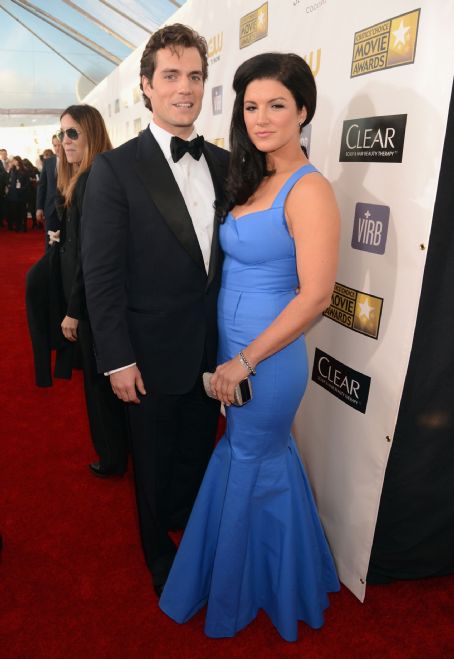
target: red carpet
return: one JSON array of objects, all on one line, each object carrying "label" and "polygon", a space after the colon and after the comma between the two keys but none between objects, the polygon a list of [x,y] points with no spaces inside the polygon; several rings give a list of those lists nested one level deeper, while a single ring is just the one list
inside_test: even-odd
[{"label": "red carpet", "polygon": [[315,632],[301,623],[299,643],[291,645],[282,641],[264,614],[234,639],[210,640],[203,635],[203,613],[184,626],[179,626],[160,613],[139,546],[131,473],[125,479],[101,481],[90,474],[86,465],[95,458],[88,435],[80,373],[76,373],[71,382],[57,381],[51,389],[39,389],[34,386],[31,349],[26,326],[24,303],[24,274],[43,250],[43,232],[13,234],[0,229],[0,284],[2,308],[0,330],[2,447],[0,473],[1,501],[0,531],[4,542],[0,572],[0,657],[7,659],[126,659],[236,657],[303,657],[308,659],[383,658],[445,659],[454,657],[454,577],[368,587],[366,603],[361,605],[346,588],[332,597],[324,628]]}]

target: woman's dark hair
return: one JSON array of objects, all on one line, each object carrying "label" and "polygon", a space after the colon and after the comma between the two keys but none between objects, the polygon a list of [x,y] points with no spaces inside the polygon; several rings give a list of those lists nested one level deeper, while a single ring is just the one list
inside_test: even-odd
[{"label": "woman's dark hair", "polygon": [[65,206],[71,205],[72,199],[77,181],[81,174],[88,170],[91,166],[96,155],[105,151],[111,150],[112,146],[104,121],[100,113],[95,107],[85,104],[79,105],[72,105],[65,109],[60,116],[61,120],[65,115],[69,115],[73,120],[79,124],[87,140],[87,145],[81,163],[76,166],[68,161],[63,147],[61,150],[61,155],[59,160],[57,185],[65,200]]},{"label": "woman's dark hair", "polygon": [[11,159],[14,160],[17,162],[17,169],[20,171],[25,171],[25,167],[23,161],[23,159],[19,156],[15,156]]},{"label": "woman's dark hair", "polygon": [[241,64],[234,75],[233,88],[236,94],[230,128],[230,162],[224,201],[218,204],[217,216],[223,219],[234,206],[244,204],[256,191],[264,177],[273,174],[267,169],[266,154],[258,150],[249,138],[244,120],[244,98],[246,89],[251,82],[260,79],[270,79],[279,81],[290,91],[299,110],[305,107],[307,115],[300,129],[312,120],[316,107],[316,87],[314,78],[310,68],[303,58],[295,54],[273,53],[264,53],[253,57]]},{"label": "woman's dark hair", "polygon": [[[156,67],[156,56],[158,51],[162,49],[168,48],[173,52],[177,52],[182,48],[196,48],[200,54],[202,66],[203,81],[207,80],[208,70],[207,51],[208,49],[206,40],[191,28],[182,24],[178,23],[166,26],[153,33],[148,42],[142,55],[140,63],[140,88],[143,93],[142,78],[144,75],[152,85],[152,80]],[[144,93],[143,95],[144,104],[147,109],[152,110],[150,99]]]}]

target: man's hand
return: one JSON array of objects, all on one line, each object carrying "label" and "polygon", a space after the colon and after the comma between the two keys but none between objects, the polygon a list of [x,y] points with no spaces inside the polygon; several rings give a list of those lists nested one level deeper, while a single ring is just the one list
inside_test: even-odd
[{"label": "man's hand", "polygon": [[62,331],[65,338],[72,342],[77,341],[77,336],[78,320],[68,316],[65,316],[61,324]]},{"label": "man's hand", "polygon": [[36,218],[38,222],[44,223],[45,217],[44,218],[44,213],[42,209],[37,209],[36,212]]},{"label": "man's hand", "polygon": [[121,400],[125,402],[140,403],[140,401],[137,395],[137,391],[144,396],[146,392],[141,374],[136,365],[134,365],[111,374],[109,377],[114,394]]}]

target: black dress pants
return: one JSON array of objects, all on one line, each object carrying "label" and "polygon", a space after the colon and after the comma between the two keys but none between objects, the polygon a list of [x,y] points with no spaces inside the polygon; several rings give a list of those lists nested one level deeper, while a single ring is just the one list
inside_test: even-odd
[{"label": "black dress pants", "polygon": [[155,585],[164,583],[176,552],[176,548],[167,531],[184,527],[189,516],[214,446],[220,407],[218,402],[207,397],[204,391],[200,374],[192,390],[182,395],[166,395],[149,392],[141,398],[140,404],[128,404],[137,501],[142,544],[146,562],[152,574]]},{"label": "black dress pants", "polygon": [[8,230],[15,230],[21,232],[26,232],[26,217],[27,219],[26,203],[21,201],[13,201],[9,200],[8,207]]},{"label": "black dress pants", "polygon": [[104,469],[120,473],[126,471],[128,454],[128,422],[125,404],[116,397],[111,388],[109,378],[97,372],[91,329],[87,320],[79,320],[78,334],[82,358],[86,404],[93,445]]}]

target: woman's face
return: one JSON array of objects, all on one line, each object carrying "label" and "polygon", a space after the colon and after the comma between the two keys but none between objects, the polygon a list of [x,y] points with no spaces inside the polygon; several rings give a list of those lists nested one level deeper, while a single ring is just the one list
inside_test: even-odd
[{"label": "woman's face", "polygon": [[[61,142],[68,162],[76,165],[80,164],[86,152],[88,144],[86,135],[82,131],[81,127],[69,114],[65,114],[60,120],[61,130],[64,134],[61,139]],[[68,136],[67,131],[70,130],[71,137]]]},{"label": "woman's face", "polygon": [[12,163],[12,167],[17,168],[18,168],[18,161],[15,159],[13,159],[11,165]]},{"label": "woman's face", "polygon": [[259,79],[251,82],[245,90],[243,111],[244,119],[249,138],[259,151],[271,153],[296,142],[299,146],[300,133],[299,124],[306,118],[306,109],[298,110],[293,95],[281,82],[273,79]]}]

